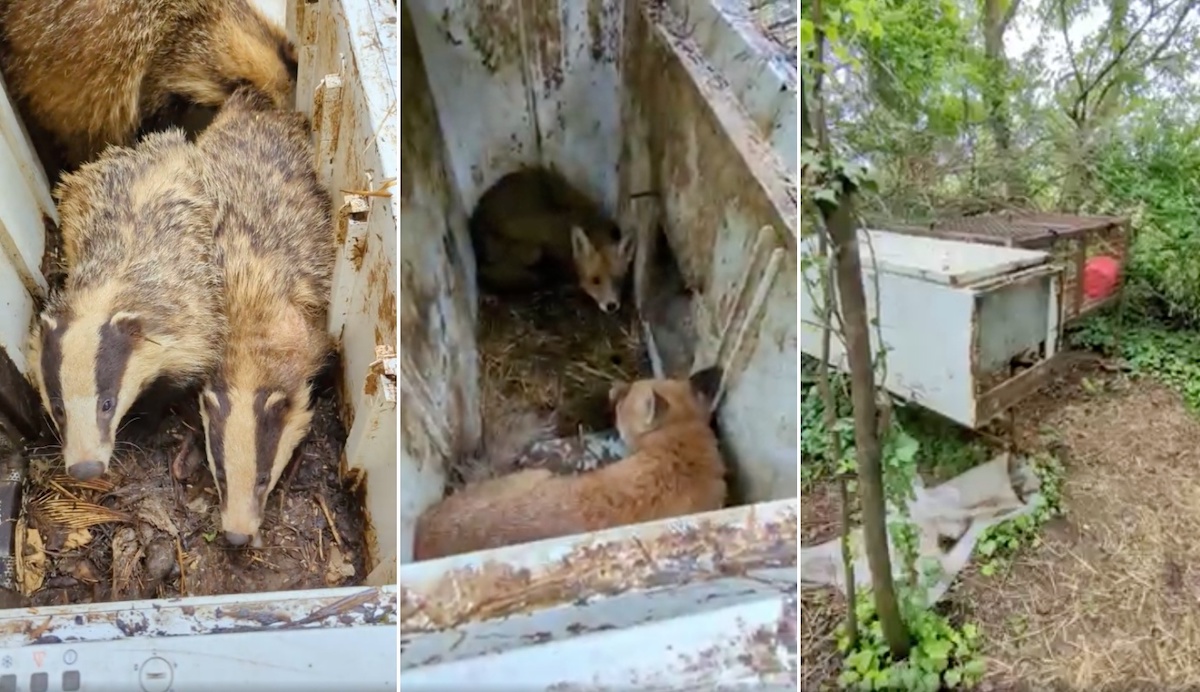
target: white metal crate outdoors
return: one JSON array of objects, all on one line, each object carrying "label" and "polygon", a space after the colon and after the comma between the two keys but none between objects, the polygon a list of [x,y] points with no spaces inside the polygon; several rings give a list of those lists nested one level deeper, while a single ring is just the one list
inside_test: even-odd
[{"label": "white metal crate outdoors", "polygon": [[[980,427],[1030,393],[1057,354],[1061,335],[1060,300],[1061,270],[1045,252],[867,230],[858,234],[869,319],[879,322],[870,328],[873,352],[886,351],[886,377],[882,384],[890,391],[968,427]],[[802,341],[804,354],[820,357],[822,296],[816,262],[806,267],[801,299]],[[838,337],[831,339],[830,363],[845,371],[845,347]],[[1010,361],[1028,352],[1032,366],[1018,374],[1011,371]],[[804,242],[804,253],[816,250],[814,237]]]},{"label": "white metal crate outdoors", "polygon": [[[365,473],[370,570],[364,586],[308,591],[98,604],[0,611],[0,689],[61,689],[76,672],[82,690],[123,689],[165,690],[238,689],[390,689],[395,687],[397,538],[396,509],[396,212],[386,189],[398,179],[397,144],[396,5],[386,0],[258,0],[268,14],[286,23],[299,51],[298,108],[314,119],[323,179],[333,195],[341,243],[329,327],[339,340],[343,357],[343,407],[347,420],[346,465]],[[45,178],[7,96],[0,98],[0,351],[0,382],[11,369],[24,375],[27,338],[36,296],[45,289],[40,266],[45,243],[43,218],[57,221]],[[3,424],[20,429],[22,419],[39,412],[12,404],[9,396],[0,408]]]}]

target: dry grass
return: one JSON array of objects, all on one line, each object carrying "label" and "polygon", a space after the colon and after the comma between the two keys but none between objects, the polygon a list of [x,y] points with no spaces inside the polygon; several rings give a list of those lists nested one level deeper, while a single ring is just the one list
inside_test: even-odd
[{"label": "dry grass", "polygon": [[[1008,568],[988,578],[969,568],[951,594],[949,605],[962,620],[979,624],[988,670],[984,690],[1200,690],[1200,546],[1194,538],[1200,534],[1200,418],[1187,410],[1179,396],[1151,380],[1135,380],[1090,367],[1081,369],[1023,406],[1017,415],[1022,447],[1027,451],[1050,448],[1062,457],[1066,468],[1063,502],[1067,515],[1045,527],[1041,546],[1023,548]],[[837,675],[837,658],[830,632],[844,611],[839,599],[805,600],[802,640],[806,665],[811,661],[814,671],[805,670],[805,689],[820,689]],[[838,507],[832,487],[817,486],[802,500],[805,545],[836,536]]]},{"label": "dry grass", "polygon": [[843,595],[835,589],[814,589],[802,591],[800,609],[799,648],[801,656],[801,689],[810,692],[836,688],[835,681],[840,671],[841,660],[836,648],[836,628],[844,620],[846,603]]},{"label": "dry grass", "polygon": [[1008,572],[990,577],[969,574],[954,598],[971,619],[981,624],[991,680],[1003,687],[1023,683],[1059,684],[1076,689],[1136,688],[1175,689],[1200,687],[1200,543],[1200,465],[1194,456],[1200,447],[1200,420],[1189,412],[1176,394],[1155,383],[1092,371],[1081,375],[1022,414],[1026,435],[1040,432],[1065,452],[1068,473],[1064,491],[1067,517],[1048,527],[1043,545],[1023,551]]},{"label": "dry grass", "polygon": [[560,434],[570,435],[582,428],[586,432],[611,427],[606,394],[613,380],[637,378],[642,354],[640,334],[631,317],[632,311],[626,306],[618,316],[604,315],[591,300],[572,289],[560,293],[544,292],[518,298],[483,297],[480,313],[479,349],[484,417],[501,415],[503,411],[524,410],[543,413],[554,412]]}]

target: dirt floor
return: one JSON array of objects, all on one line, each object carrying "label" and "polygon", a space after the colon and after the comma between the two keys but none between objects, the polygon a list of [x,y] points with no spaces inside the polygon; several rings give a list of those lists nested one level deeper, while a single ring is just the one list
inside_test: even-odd
[{"label": "dirt floor", "polygon": [[[1042,545],[1023,547],[1008,569],[988,577],[970,570],[953,590],[947,606],[954,618],[979,624],[988,668],[983,690],[1068,689],[1079,690],[1200,689],[1200,544],[1195,539],[1200,533],[1200,416],[1186,410],[1180,396],[1149,379],[1135,379],[1091,364],[1077,368],[1020,408],[1017,417],[1023,451],[1049,450],[1060,456],[1066,468],[1063,503],[1067,514],[1044,528]],[[845,606],[835,593],[807,591],[802,603],[803,690],[817,690],[833,684],[838,662],[831,635]],[[805,545],[836,535],[838,504],[830,488],[818,487],[802,498],[802,527]]]},{"label": "dirt floor", "polygon": [[235,549],[225,544],[219,529],[219,509],[212,478],[195,437],[201,426],[193,397],[180,398],[157,425],[138,421],[123,426],[111,471],[99,480],[80,483],[65,474],[57,449],[50,445],[29,448],[30,467],[16,544],[24,548],[16,565],[17,581],[33,606],[146,598],[277,591],[355,584],[365,576],[364,521],[361,499],[352,479],[339,477],[339,462],[345,434],[337,414],[333,388],[323,389],[311,432],[270,497],[260,549]]}]

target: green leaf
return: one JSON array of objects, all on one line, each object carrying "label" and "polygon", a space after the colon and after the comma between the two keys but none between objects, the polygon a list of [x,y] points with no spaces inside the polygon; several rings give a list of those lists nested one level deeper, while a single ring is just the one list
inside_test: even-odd
[{"label": "green leaf", "polygon": [[947,687],[956,687],[962,682],[962,672],[956,667],[945,672],[943,679]]}]

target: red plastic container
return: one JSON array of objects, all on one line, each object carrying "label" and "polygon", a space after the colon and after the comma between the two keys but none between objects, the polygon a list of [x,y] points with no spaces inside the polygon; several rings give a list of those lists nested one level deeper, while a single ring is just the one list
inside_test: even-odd
[{"label": "red plastic container", "polygon": [[1087,299],[1092,301],[1104,299],[1112,295],[1116,288],[1120,275],[1121,267],[1119,259],[1109,256],[1097,256],[1087,260],[1084,267],[1083,284],[1083,290]]}]

